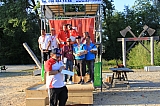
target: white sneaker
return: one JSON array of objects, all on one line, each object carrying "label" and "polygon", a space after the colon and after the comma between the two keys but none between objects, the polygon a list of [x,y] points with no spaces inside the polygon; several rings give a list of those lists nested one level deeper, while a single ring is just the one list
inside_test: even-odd
[{"label": "white sneaker", "polygon": [[91,80],[91,84],[94,84],[93,80],[92,82]]},{"label": "white sneaker", "polygon": [[67,83],[68,82],[64,82],[65,86]]},{"label": "white sneaker", "polygon": [[71,81],[69,81],[68,84],[75,84]]}]

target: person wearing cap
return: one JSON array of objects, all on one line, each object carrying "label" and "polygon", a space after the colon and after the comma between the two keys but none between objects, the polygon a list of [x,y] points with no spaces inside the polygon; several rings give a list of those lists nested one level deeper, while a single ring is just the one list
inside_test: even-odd
[{"label": "person wearing cap", "polygon": [[97,53],[97,49],[96,45],[91,42],[90,41],[90,36],[86,36],[86,43],[87,55],[86,53],[85,58],[88,69],[90,77],[90,79],[85,83],[93,83],[94,81],[94,69],[95,55]]},{"label": "person wearing cap", "polygon": [[55,29],[53,28],[51,28],[51,38],[50,36],[51,40],[51,49],[56,48],[58,48],[57,38],[55,37],[57,37],[55,31]]},{"label": "person wearing cap", "polygon": [[62,61],[59,61],[60,55],[61,55],[60,53],[60,49],[56,48],[52,50],[50,56],[51,54],[51,58],[47,60],[45,65],[46,77],[46,87],[48,88],[49,102],[50,105],[48,106],[57,106],[58,101],[59,102],[59,106],[65,106],[66,102],[68,98],[68,90],[63,81],[63,74],[60,72],[64,69],[65,69],[64,65]]},{"label": "person wearing cap", "polygon": [[79,80],[78,84],[84,84],[85,82],[84,81],[84,77],[86,73],[86,70],[85,57],[86,52],[87,54],[86,47],[85,45],[81,43],[81,36],[77,36],[76,39],[77,44],[75,44],[73,45],[74,49],[73,48],[73,53],[75,57],[77,66],[78,68],[77,73],[80,78],[80,82]]},{"label": "person wearing cap", "polygon": [[[73,70],[73,63],[74,59],[73,50],[73,46],[71,44],[71,39],[69,38],[68,37],[66,41],[67,43],[64,47],[63,45],[62,54],[62,59],[67,62],[65,62],[66,64],[66,70],[74,71]],[[68,84],[73,84],[72,80],[72,76],[70,76]],[[67,81],[68,75],[65,75],[65,79],[64,82],[66,85]]]},{"label": "person wearing cap", "polygon": [[57,41],[60,47],[58,48],[61,48],[65,45],[67,37],[68,38],[69,38],[69,34],[67,29],[67,25],[65,23],[62,27],[62,30],[58,33],[57,37]]},{"label": "person wearing cap", "polygon": [[42,58],[44,62],[47,60],[50,55],[49,55],[51,51],[51,49],[50,44],[51,46],[50,36],[47,36],[45,32],[45,29],[42,29],[41,31],[41,35],[38,40],[39,46],[39,48],[42,54]]}]

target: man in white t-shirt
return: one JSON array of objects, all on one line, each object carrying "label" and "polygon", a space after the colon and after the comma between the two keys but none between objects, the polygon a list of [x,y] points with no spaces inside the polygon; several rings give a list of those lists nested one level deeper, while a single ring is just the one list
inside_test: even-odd
[{"label": "man in white t-shirt", "polygon": [[38,40],[39,46],[39,48],[42,54],[42,57],[43,61],[46,61],[50,55],[51,49],[50,44],[51,46],[51,43],[50,36],[46,35],[45,31],[43,28],[41,31],[41,35]]},{"label": "man in white t-shirt", "polygon": [[51,28],[51,49],[56,48],[58,48],[57,35],[56,37],[55,29],[53,28]]},{"label": "man in white t-shirt", "polygon": [[59,61],[60,55],[60,49],[56,48],[52,50],[50,56],[51,54],[51,58],[50,59],[46,61],[45,67],[46,75],[46,87],[48,88],[49,100],[50,106],[57,106],[57,102],[59,101],[59,106],[65,106],[66,102],[68,98],[68,90],[63,81],[63,74],[61,73],[62,69],[65,69],[64,65],[62,61]]}]

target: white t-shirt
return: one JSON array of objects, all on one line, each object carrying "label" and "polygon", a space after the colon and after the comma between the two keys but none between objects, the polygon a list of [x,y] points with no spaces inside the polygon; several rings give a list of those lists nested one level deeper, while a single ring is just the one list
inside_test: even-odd
[{"label": "white t-shirt", "polygon": [[[49,88],[60,88],[66,85],[64,84],[63,79],[63,74],[61,73],[59,73],[55,75],[46,76],[46,87]],[[52,71],[56,71],[60,69],[61,66],[64,66],[63,62],[61,61],[57,62],[56,63],[52,65]]]},{"label": "white t-shirt", "polygon": [[54,36],[50,36],[51,42],[51,50],[53,48],[57,48],[58,47],[57,44],[56,35]]},{"label": "white t-shirt", "polygon": [[[40,36],[38,40],[39,42],[40,45],[41,43],[41,48],[43,49],[47,49],[48,44],[50,40],[50,36],[48,35],[43,36],[45,37]],[[49,47],[48,50],[51,50],[51,47]]]}]

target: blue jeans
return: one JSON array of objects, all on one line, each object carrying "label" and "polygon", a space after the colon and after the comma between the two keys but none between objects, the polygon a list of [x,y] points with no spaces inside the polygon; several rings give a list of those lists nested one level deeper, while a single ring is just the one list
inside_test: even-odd
[{"label": "blue jeans", "polygon": [[[74,71],[73,70],[73,61],[72,60],[68,60],[67,58],[66,66],[66,70]],[[68,75],[65,74],[65,82],[67,82]],[[72,81],[72,76],[70,76],[69,81]]]},{"label": "blue jeans", "polygon": [[94,81],[94,60],[86,60],[86,62],[89,72],[90,76],[90,80]]}]

